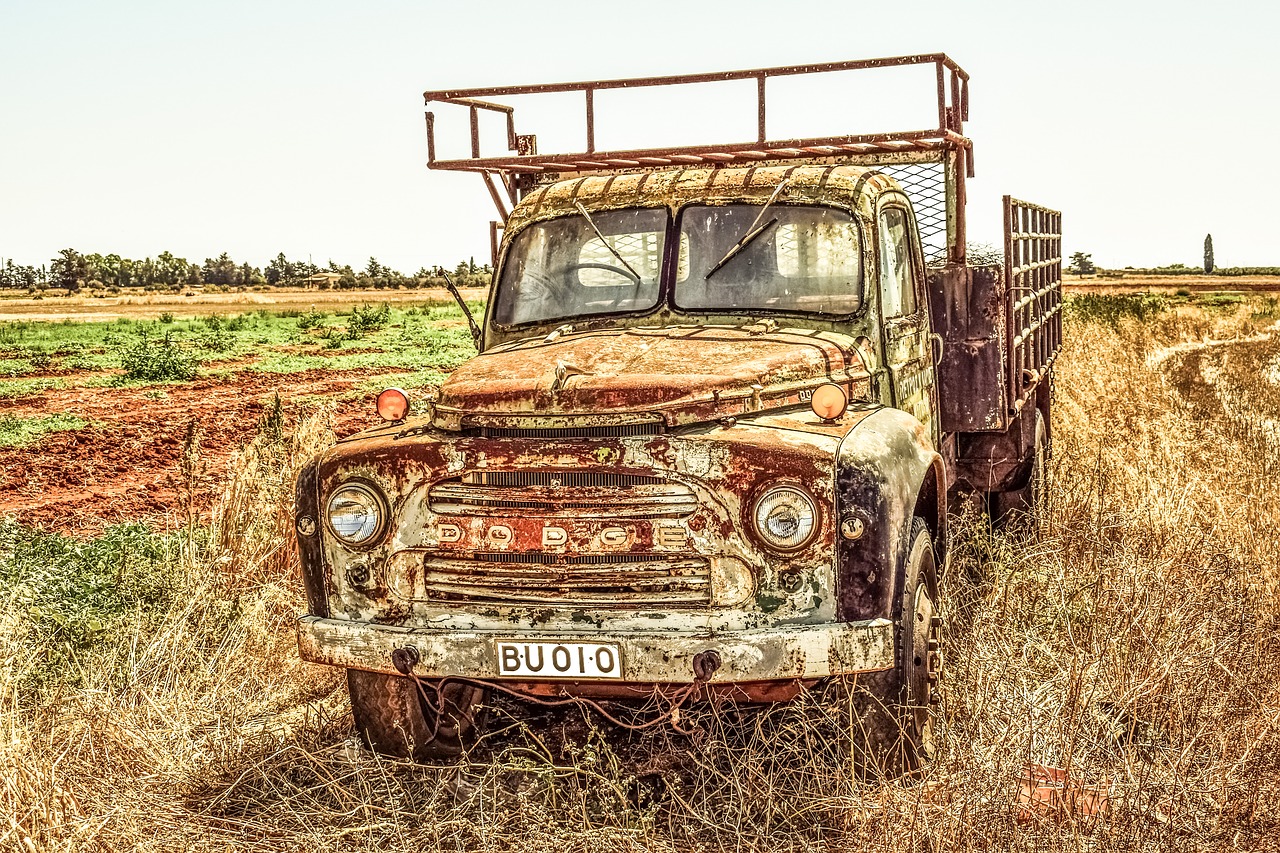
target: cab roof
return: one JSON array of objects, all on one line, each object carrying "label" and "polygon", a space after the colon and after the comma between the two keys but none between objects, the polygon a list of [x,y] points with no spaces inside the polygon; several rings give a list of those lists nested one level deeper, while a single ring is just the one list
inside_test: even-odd
[{"label": "cab roof", "polygon": [[894,179],[876,169],[849,165],[788,165],[656,170],[582,176],[550,183],[530,191],[513,210],[506,229],[509,236],[534,221],[575,214],[578,202],[592,211],[634,207],[677,207],[692,203],[723,204],[738,202],[765,203],[783,183],[777,202],[833,205],[870,217],[875,200],[884,192],[902,189]]}]

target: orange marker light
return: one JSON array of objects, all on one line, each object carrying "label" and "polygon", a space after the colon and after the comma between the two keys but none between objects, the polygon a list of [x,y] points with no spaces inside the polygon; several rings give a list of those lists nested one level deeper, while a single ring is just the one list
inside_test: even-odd
[{"label": "orange marker light", "polygon": [[407,417],[410,409],[409,399],[403,390],[396,388],[387,388],[377,396],[376,405],[377,411],[380,417],[388,421],[399,421]]},{"label": "orange marker light", "polygon": [[840,386],[833,384],[824,384],[814,391],[811,401],[811,408],[817,416],[826,421],[836,420],[843,415],[847,408],[848,400],[846,393]]}]

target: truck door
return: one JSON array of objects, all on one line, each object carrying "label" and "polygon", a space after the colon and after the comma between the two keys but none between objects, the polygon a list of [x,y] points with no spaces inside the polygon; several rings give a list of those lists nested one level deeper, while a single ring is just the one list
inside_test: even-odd
[{"label": "truck door", "polygon": [[906,203],[892,196],[882,205],[879,215],[879,259],[880,305],[884,342],[885,364],[888,370],[893,405],[911,414],[924,424],[935,447],[939,445],[936,411],[935,371],[924,281],[923,260],[912,214]]}]

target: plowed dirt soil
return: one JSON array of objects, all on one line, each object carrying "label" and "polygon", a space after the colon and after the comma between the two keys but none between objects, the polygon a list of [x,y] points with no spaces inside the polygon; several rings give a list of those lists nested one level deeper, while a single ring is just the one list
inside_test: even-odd
[{"label": "plowed dirt soil", "polygon": [[[230,456],[253,434],[279,393],[285,419],[295,416],[302,400],[320,395],[334,398],[333,430],[340,435],[354,432],[374,422],[371,402],[364,399],[335,399],[369,376],[367,371],[312,370],[300,373],[280,374],[243,371],[230,376],[204,377],[188,383],[139,388],[85,387],[86,381],[102,375],[95,373],[71,374],[69,386],[0,401],[0,417],[37,417],[62,412],[89,422],[83,430],[49,433],[32,446],[0,448],[0,517],[13,516],[22,523],[79,536],[91,535],[110,523],[141,520],[162,528],[180,525],[188,512],[202,512],[221,488]],[[184,467],[184,445],[194,433],[200,446],[191,463]]]}]

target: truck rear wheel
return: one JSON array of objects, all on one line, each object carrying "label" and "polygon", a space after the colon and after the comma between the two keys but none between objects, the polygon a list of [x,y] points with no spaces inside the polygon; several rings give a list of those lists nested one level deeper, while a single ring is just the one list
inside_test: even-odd
[{"label": "truck rear wheel", "polygon": [[420,685],[408,677],[348,669],[347,678],[355,726],[363,741],[375,752],[399,758],[424,761],[456,758],[478,738],[483,723],[482,704],[489,698],[486,689],[461,682],[446,682],[439,687],[426,682]]},{"label": "truck rear wheel", "polygon": [[1036,408],[1031,453],[1031,469],[1026,483],[1022,488],[1006,492],[992,493],[990,501],[990,513],[993,521],[1004,524],[1020,518],[1028,522],[1033,530],[1038,529],[1041,519],[1047,482],[1048,440],[1042,413]]},{"label": "truck rear wheel", "polygon": [[913,523],[910,545],[902,573],[899,601],[895,608],[895,667],[890,670],[866,673],[837,682],[851,705],[854,751],[859,770],[863,775],[897,777],[917,774],[933,755],[934,745],[931,704],[941,671],[941,620],[936,610],[937,584],[936,558],[930,533],[923,519],[915,518]]}]

